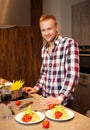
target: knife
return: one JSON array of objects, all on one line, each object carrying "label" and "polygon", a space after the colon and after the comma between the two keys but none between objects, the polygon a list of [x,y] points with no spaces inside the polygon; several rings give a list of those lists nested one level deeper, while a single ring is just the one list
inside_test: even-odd
[{"label": "knife", "polygon": [[29,102],[24,104],[20,106],[19,110],[20,110],[34,103],[31,101]]},{"label": "knife", "polygon": [[11,110],[12,115],[15,115],[15,113],[13,109],[12,110],[12,106],[9,106],[10,112]]}]

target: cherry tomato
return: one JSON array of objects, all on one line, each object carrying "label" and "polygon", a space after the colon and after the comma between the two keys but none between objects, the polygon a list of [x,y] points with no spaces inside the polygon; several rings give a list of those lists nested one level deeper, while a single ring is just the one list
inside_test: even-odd
[{"label": "cherry tomato", "polygon": [[50,126],[50,122],[48,120],[44,120],[42,123],[43,128],[49,128]]},{"label": "cherry tomato", "polygon": [[22,121],[25,122],[29,122],[32,118],[33,117],[28,114],[26,114],[22,117]]},{"label": "cherry tomato", "polygon": [[55,107],[55,105],[54,104],[50,104],[48,105],[49,109],[51,109]]},{"label": "cherry tomato", "polygon": [[56,111],[55,114],[55,118],[58,119],[62,116],[63,113],[59,111]]},{"label": "cherry tomato", "polygon": [[17,105],[20,105],[21,103],[22,102],[18,100],[14,103]]}]

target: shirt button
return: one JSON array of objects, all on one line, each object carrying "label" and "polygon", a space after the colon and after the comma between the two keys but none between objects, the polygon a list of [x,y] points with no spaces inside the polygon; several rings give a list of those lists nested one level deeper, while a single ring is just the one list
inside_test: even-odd
[{"label": "shirt button", "polygon": [[49,90],[50,88],[50,86],[46,86],[48,87]]},{"label": "shirt button", "polygon": [[51,80],[52,79],[48,79],[49,83]]},{"label": "shirt button", "polygon": [[49,74],[51,74],[51,71],[49,71]]},{"label": "shirt button", "polygon": [[53,65],[50,63],[49,66],[50,67]]}]

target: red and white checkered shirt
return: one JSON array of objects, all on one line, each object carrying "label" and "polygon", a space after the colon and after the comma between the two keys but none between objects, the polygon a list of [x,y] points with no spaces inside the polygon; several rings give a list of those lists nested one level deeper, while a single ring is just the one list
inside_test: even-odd
[{"label": "red and white checkered shirt", "polygon": [[48,44],[45,44],[42,49],[42,65],[41,70],[40,77],[35,87],[37,90],[42,89],[42,94],[44,97],[53,96],[55,97],[63,95],[64,99],[65,97],[65,102],[72,99],[72,93],[73,93],[75,89],[75,85],[77,84],[79,76],[79,52],[78,45],[73,39],[65,37],[63,39],[61,36],[57,36],[59,37],[54,41],[54,47],[52,51],[51,55],[49,55],[48,50]]}]

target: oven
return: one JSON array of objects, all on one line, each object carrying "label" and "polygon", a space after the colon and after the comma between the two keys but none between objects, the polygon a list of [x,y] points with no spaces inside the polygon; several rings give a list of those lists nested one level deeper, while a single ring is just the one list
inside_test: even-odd
[{"label": "oven", "polygon": [[80,72],[83,73],[90,74],[90,46],[79,46],[79,50],[80,62]]}]

